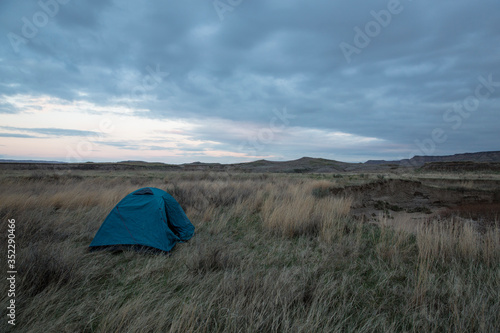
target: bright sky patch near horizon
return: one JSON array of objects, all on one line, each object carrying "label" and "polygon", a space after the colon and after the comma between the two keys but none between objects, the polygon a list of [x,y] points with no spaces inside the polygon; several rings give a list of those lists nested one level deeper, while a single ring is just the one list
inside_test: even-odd
[{"label": "bright sky patch near horizon", "polygon": [[476,2],[462,0],[434,2],[427,0],[346,1],[249,0],[167,1],[58,0],[22,1],[0,1],[0,159],[35,159],[69,161],[111,161],[136,160],[183,163],[196,161],[230,163],[260,159],[289,160],[307,156],[357,162],[373,159],[401,159],[419,155],[443,155],[467,152],[498,150],[500,128],[500,2],[492,0]]}]

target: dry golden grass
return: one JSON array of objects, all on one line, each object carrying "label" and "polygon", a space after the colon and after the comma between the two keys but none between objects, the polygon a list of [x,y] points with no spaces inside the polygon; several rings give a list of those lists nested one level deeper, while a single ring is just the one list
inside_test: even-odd
[{"label": "dry golden grass", "polygon": [[[49,173],[19,173],[0,177],[0,227],[5,231],[7,218],[16,218],[18,286],[16,327],[7,327],[5,306],[2,306],[0,331],[35,332],[340,332],[348,331],[373,332],[399,331],[404,332],[498,332],[500,327],[500,228],[493,223],[481,230],[457,217],[417,224],[407,216],[381,220],[377,226],[350,219],[351,198],[331,195],[329,189],[340,181],[336,178],[314,180],[304,176],[231,174],[199,172],[183,173],[137,172],[104,174],[90,171],[60,175]],[[108,212],[128,193],[142,186],[154,186],[167,190],[179,201],[196,227],[194,239],[176,247],[171,256],[138,254],[134,252],[111,254],[106,252],[88,253],[86,249]],[[6,291],[1,302],[6,305]]]},{"label": "dry golden grass", "polygon": [[295,237],[301,235],[320,235],[322,239],[329,241],[334,237],[343,234],[344,222],[349,213],[352,202],[352,198],[337,197],[330,197],[316,198],[314,194],[314,189],[332,187],[331,183],[325,185],[325,181],[319,183],[315,182],[306,185],[302,184],[298,184],[290,185],[284,188],[274,188],[267,192],[269,196],[262,207],[261,213],[264,227],[273,232],[286,237]]}]

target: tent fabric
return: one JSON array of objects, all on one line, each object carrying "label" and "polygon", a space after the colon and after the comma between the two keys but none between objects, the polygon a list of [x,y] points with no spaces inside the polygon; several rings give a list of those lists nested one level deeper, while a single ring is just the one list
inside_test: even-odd
[{"label": "tent fabric", "polygon": [[153,187],[139,189],[129,194],[118,203],[108,215],[98,231],[90,245],[91,249],[105,246],[128,245],[150,247],[169,252],[177,243],[189,240],[194,234],[194,227],[179,204],[171,195],[164,191]]},{"label": "tent fabric", "polygon": [[150,188],[144,188],[139,190],[138,190],[134,192],[133,191],[133,195],[143,195],[147,194],[150,195],[154,195],[154,194]]}]

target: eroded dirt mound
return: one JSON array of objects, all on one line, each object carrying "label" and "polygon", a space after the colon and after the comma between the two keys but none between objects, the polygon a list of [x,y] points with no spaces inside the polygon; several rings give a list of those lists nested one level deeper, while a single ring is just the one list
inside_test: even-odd
[{"label": "eroded dirt mound", "polygon": [[430,214],[442,208],[450,208],[462,205],[481,204],[488,204],[500,202],[500,192],[496,191],[471,189],[451,188],[439,188],[426,185],[421,182],[407,180],[394,179],[390,180],[384,180],[357,186],[350,186],[343,188],[334,188],[330,190],[332,194],[336,195],[340,194],[354,197],[353,213],[357,213],[373,215],[376,211],[391,212],[397,212],[404,211],[410,213]]}]

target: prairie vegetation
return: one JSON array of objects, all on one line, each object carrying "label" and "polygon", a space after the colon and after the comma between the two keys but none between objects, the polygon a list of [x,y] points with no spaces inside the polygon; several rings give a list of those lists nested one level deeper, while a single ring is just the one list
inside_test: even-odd
[{"label": "prairie vegetation", "polygon": [[[107,172],[85,171],[55,174],[49,171],[8,172],[0,176],[0,216],[3,244],[6,239],[7,219],[16,219],[17,268],[18,274],[16,300],[17,310],[16,327],[6,327],[6,292],[2,292],[2,331],[37,332],[314,332],[336,331],[381,332],[391,331],[412,332],[497,332],[500,328],[500,228],[496,214],[481,228],[462,211],[417,222],[406,214],[393,219],[380,216],[376,224],[351,217],[352,197],[330,193],[329,188],[353,183],[358,184],[377,180],[377,175],[364,174],[360,176],[213,173],[203,172]],[[177,245],[170,255],[153,255],[124,252],[116,254],[105,252],[87,253],[87,247],[107,214],[119,200],[132,191],[143,186],[153,186],[166,190],[179,201],[196,228],[196,234],[189,242]],[[475,183],[464,180],[463,187],[473,187]]]}]

